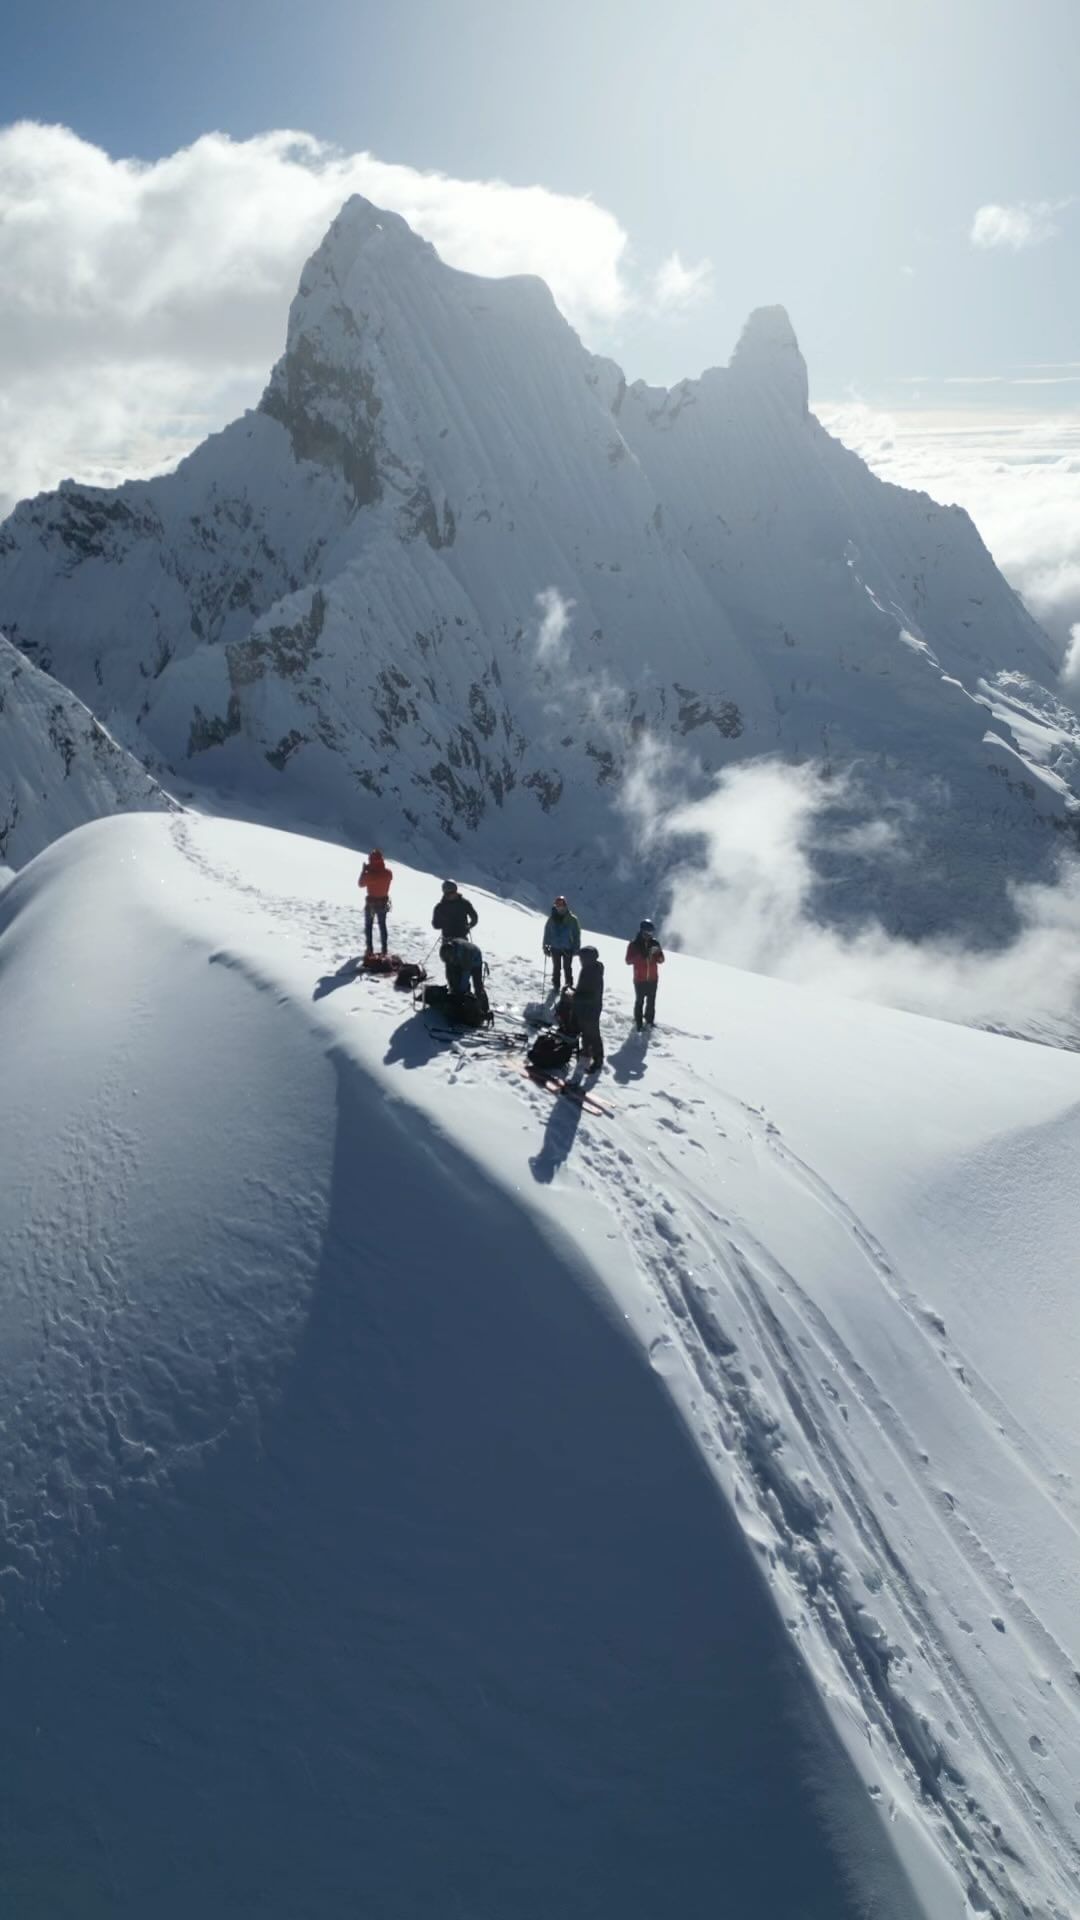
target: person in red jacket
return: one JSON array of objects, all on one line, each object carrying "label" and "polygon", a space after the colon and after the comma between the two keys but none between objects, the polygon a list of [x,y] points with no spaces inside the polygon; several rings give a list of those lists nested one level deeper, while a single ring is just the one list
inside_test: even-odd
[{"label": "person in red jacket", "polygon": [[393,872],[385,863],[381,850],[375,848],[364,863],[357,885],[366,890],[365,909],[365,949],[367,957],[373,953],[373,928],[377,920],[380,934],[382,955],[386,955],[388,946],[387,917]]},{"label": "person in red jacket", "polygon": [[665,959],[664,951],[655,936],[654,923],[645,918],[640,924],[638,934],[628,944],[625,958],[627,964],[632,966],[635,992],[634,1021],[636,1029],[640,1031],[644,1023],[653,1026],[655,1019],[655,1007],[659,970]]}]

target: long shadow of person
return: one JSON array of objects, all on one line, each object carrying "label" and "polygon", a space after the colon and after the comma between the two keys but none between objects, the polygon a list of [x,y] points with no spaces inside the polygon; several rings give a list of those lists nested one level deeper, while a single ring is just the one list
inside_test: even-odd
[{"label": "long shadow of person", "polygon": [[552,1110],[546,1125],[544,1139],[539,1152],[530,1158],[529,1166],[535,1180],[542,1184],[550,1184],[559,1168],[567,1159],[573,1148],[584,1109],[579,1101],[556,1094],[552,1098]]},{"label": "long shadow of person", "polygon": [[444,1050],[444,1043],[431,1033],[422,1009],[414,1013],[395,1028],[391,1036],[389,1046],[384,1056],[384,1065],[400,1064],[408,1069],[424,1066]]},{"label": "long shadow of person", "polygon": [[322,976],[317,982],[312,996],[313,1001],[317,1001],[356,980],[358,971],[358,963],[355,957],[350,957],[340,965],[336,973]]},{"label": "long shadow of person", "polygon": [[632,1029],[617,1051],[606,1057],[617,1082],[622,1085],[641,1079],[646,1071],[646,1035]]}]

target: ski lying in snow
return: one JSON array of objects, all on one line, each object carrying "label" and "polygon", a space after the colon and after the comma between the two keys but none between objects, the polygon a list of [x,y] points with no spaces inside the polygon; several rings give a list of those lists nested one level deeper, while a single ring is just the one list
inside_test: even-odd
[{"label": "ski lying in snow", "polygon": [[607,1118],[612,1117],[612,1110],[595,1099],[591,1091],[579,1083],[565,1080],[556,1074],[532,1071],[524,1062],[518,1062],[518,1067],[523,1075],[536,1086],[554,1095],[562,1095],[574,1101],[589,1111]]}]

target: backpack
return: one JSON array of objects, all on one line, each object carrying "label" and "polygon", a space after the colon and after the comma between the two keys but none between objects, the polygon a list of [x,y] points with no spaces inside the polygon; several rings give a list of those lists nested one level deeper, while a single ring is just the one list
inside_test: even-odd
[{"label": "backpack", "polygon": [[422,983],[427,977],[425,968],[420,963],[403,963],[398,967],[395,983],[396,988],[403,991],[412,991]]},{"label": "backpack", "polygon": [[527,1051],[526,1060],[530,1069],[539,1072],[549,1072],[567,1065],[575,1053],[575,1046],[572,1040],[560,1033],[548,1030],[539,1034]]},{"label": "backpack", "polygon": [[429,983],[423,987],[423,1004],[427,1006],[445,1009],[450,999],[450,988],[444,983]]},{"label": "backpack", "polygon": [[476,1027],[493,1024],[494,1017],[490,1010],[486,995],[480,996],[470,993],[448,994],[445,1010],[448,1017],[454,1022],[465,1026]]}]

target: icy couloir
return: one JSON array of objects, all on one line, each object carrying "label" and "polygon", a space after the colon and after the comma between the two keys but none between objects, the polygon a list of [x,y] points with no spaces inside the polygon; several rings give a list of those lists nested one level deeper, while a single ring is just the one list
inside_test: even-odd
[{"label": "icy couloir", "polygon": [[217,790],[362,841],[392,838],[443,866],[465,845],[472,868],[526,883],[558,850],[609,915],[661,878],[660,855],[642,855],[623,809],[627,771],[659,765],[681,790],[696,792],[737,759],[771,752],[857,772],[856,812],[882,815],[901,828],[901,854],[886,873],[850,849],[828,864],[827,910],[848,917],[872,906],[909,933],[974,920],[985,934],[1004,924],[1006,880],[1048,870],[1076,823],[1078,721],[1054,696],[1050,644],[1001,577],[966,514],[881,482],[809,414],[805,364],[782,308],[754,313],[729,365],[667,391],[627,385],[617,366],[586,351],[537,279],[487,280],[452,270],[397,217],[352,198],[306,267],[290,315],[287,344],[259,408],[209,440],[170,476],[109,491],[73,485],[21,506],[0,531],[0,618],[19,645],[88,701],[132,750],[158,754],[184,786]]}]

